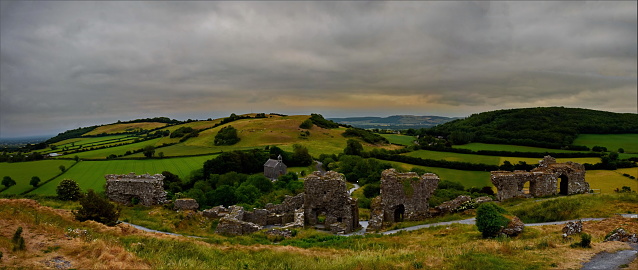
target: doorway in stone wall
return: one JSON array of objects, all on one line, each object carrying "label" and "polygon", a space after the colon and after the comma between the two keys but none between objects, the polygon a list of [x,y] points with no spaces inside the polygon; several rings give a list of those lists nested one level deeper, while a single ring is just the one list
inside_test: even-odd
[{"label": "doorway in stone wall", "polygon": [[401,204],[397,206],[394,211],[394,222],[401,222],[404,220],[405,208],[403,204]]},{"label": "doorway in stone wall", "polygon": [[564,174],[559,177],[558,190],[558,194],[563,195],[568,195],[569,193],[568,188],[569,186],[568,177]]}]

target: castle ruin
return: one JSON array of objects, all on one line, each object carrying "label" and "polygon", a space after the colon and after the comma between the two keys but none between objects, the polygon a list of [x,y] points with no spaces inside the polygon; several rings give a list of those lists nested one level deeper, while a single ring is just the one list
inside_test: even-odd
[{"label": "castle ruin", "polygon": [[381,195],[373,199],[371,207],[371,216],[368,227],[368,230],[374,231],[378,230],[391,223],[404,221],[415,221],[424,219],[430,217],[428,201],[433,194],[438,185],[440,179],[436,174],[430,173],[426,173],[421,176],[414,172],[399,173],[394,169],[388,169],[382,172],[381,179]]},{"label": "castle ruin", "polygon": [[134,173],[120,175],[112,174],[105,175],[106,181],[106,194],[109,199],[113,201],[125,204],[130,204],[135,197],[142,204],[146,206],[166,203],[166,193],[163,188],[163,182],[164,176],[160,174],[151,175],[147,174],[141,175],[137,175]]},{"label": "castle ruin", "polygon": [[[585,180],[585,169],[582,164],[571,162],[561,163],[557,163],[555,158],[546,155],[539,163],[538,167],[528,172],[519,170],[513,172],[507,171],[491,171],[491,181],[498,190],[497,195],[498,200],[503,200],[518,197],[538,197],[549,196],[558,194],[567,195],[587,193],[589,190],[589,184]],[[524,185],[529,181],[529,194],[524,193]]]}]

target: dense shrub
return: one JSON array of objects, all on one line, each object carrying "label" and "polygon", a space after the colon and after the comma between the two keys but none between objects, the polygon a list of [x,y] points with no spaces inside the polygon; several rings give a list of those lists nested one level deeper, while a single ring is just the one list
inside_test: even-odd
[{"label": "dense shrub", "polygon": [[484,238],[496,237],[502,229],[508,224],[509,220],[504,216],[502,214],[507,212],[502,208],[493,203],[484,203],[479,206],[477,210],[476,225]]},{"label": "dense shrub", "polygon": [[56,188],[56,192],[57,196],[60,200],[70,201],[74,201],[80,199],[82,196],[81,190],[78,184],[74,180],[68,179],[63,179]]},{"label": "dense shrub", "polygon": [[313,124],[312,120],[310,119],[306,119],[308,120],[303,121],[300,125],[299,127],[303,129],[308,129],[312,128]]},{"label": "dense shrub", "polygon": [[326,120],[322,115],[318,114],[311,114],[310,120],[311,120],[313,124],[318,126],[319,127],[328,129],[337,128],[339,127],[339,124],[329,120]]},{"label": "dense shrub", "polygon": [[23,237],[22,236],[22,231],[23,231],[22,227],[18,227],[18,228],[14,234],[12,239],[13,247],[13,251],[18,251],[25,250],[26,248],[25,241]]},{"label": "dense shrub", "polygon": [[80,221],[92,220],[109,226],[115,226],[120,214],[119,210],[111,203],[107,199],[103,198],[97,194],[91,189],[89,189],[87,195],[83,197],[79,200],[81,207],[78,211],[74,211],[73,213],[76,219]]},{"label": "dense shrub", "polygon": [[231,145],[235,144],[240,141],[240,139],[237,134],[237,129],[229,125],[221,129],[215,137],[214,142],[214,144],[218,146],[221,145]]}]

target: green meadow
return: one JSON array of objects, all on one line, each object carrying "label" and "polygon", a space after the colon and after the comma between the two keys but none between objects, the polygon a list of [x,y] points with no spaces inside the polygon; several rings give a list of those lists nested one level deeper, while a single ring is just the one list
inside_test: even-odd
[{"label": "green meadow", "polygon": [[[64,156],[69,157],[77,156],[81,158],[96,159],[106,159],[106,157],[112,154],[117,155],[124,155],[128,151],[132,152],[139,149],[143,148],[146,146],[151,145],[156,146],[161,139],[162,138],[158,138],[150,140],[119,146],[111,147],[107,148],[88,151],[84,152],[74,153]],[[160,150],[156,150],[156,154],[157,152]]]},{"label": "green meadow", "polygon": [[88,189],[93,189],[99,192],[104,190],[105,179],[103,175],[110,174],[127,174],[131,172],[138,174],[155,174],[167,171],[178,175],[183,179],[189,177],[193,170],[202,168],[204,162],[215,157],[216,155],[204,156],[178,158],[154,159],[138,160],[120,160],[98,161],[81,161],[74,167],[52,181],[29,193],[31,194],[56,195],[55,190],[60,181],[64,179],[72,179],[76,181],[85,192]]},{"label": "green meadow", "polygon": [[[513,157],[504,157],[492,156],[446,152],[442,152],[426,150],[419,150],[415,151],[404,154],[404,155],[426,159],[453,161],[459,162],[480,163],[491,165],[502,165],[504,161],[508,161],[513,164],[523,161],[529,164],[538,164],[539,158]],[[583,164],[586,163],[594,164],[600,162],[600,158],[594,157],[588,157],[586,158],[558,158],[556,162],[565,162],[570,161]]]},{"label": "green meadow", "polygon": [[484,150],[497,151],[505,151],[516,152],[514,151],[523,152],[539,152],[543,153],[543,152],[566,153],[572,153],[576,151],[556,149],[542,148],[537,147],[521,146],[513,145],[497,144],[475,143],[470,143],[463,145],[453,145],[454,148],[468,149],[474,151]]},{"label": "green meadow", "polygon": [[402,135],[394,134],[379,134],[383,137],[387,139],[390,143],[395,144],[406,146],[409,146],[414,145],[414,141],[417,139],[413,136]]},{"label": "green meadow", "polygon": [[39,161],[22,162],[12,163],[5,163],[7,162],[0,163],[0,177],[9,176],[17,183],[13,186],[2,192],[2,194],[18,194],[26,191],[32,188],[30,181],[33,176],[37,176],[41,179],[41,183],[61,173],[59,166],[62,165],[68,168],[75,163],[75,161],[67,160],[43,160]]},{"label": "green meadow", "polygon": [[490,181],[490,172],[472,171],[457,170],[453,169],[420,166],[409,164],[397,162],[380,160],[380,162],[387,163],[391,164],[394,168],[400,169],[404,171],[409,171],[413,168],[419,168],[424,170],[430,172],[437,174],[441,180],[446,180],[454,182],[458,182],[462,184],[465,188],[476,187],[493,186]]},{"label": "green meadow", "polygon": [[601,146],[606,147],[608,151],[616,151],[620,148],[624,149],[626,153],[638,153],[638,134],[581,134],[575,139],[574,144],[577,145],[583,145],[587,146],[591,148],[594,146]]},{"label": "green meadow", "polygon": [[638,190],[638,181],[627,177],[623,176],[623,174],[628,174],[638,178],[638,168],[625,168],[613,171],[605,170],[592,170],[586,171],[585,179],[590,185],[590,189],[600,189],[602,193],[614,193],[614,189],[620,189],[624,186],[630,187],[633,191]]}]

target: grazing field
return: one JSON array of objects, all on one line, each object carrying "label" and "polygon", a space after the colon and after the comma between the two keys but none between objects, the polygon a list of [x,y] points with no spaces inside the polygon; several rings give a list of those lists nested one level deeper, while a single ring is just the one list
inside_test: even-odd
[{"label": "grazing field", "polygon": [[12,163],[5,163],[7,162],[0,163],[0,177],[9,176],[17,183],[13,186],[2,192],[2,194],[18,194],[28,190],[33,187],[29,184],[32,177],[37,176],[41,179],[41,183],[55,176],[61,172],[58,166],[62,165],[68,168],[76,161],[64,160],[42,160],[40,161],[36,161]]},{"label": "grazing field", "polygon": [[498,151],[508,151],[515,152],[513,151],[524,152],[541,152],[566,153],[583,152],[581,151],[575,151],[556,149],[543,148],[523,146],[512,145],[496,144],[474,143],[470,143],[463,145],[456,145],[452,146],[455,148],[467,149],[475,151],[483,150]]},{"label": "grazing field", "polygon": [[[480,155],[445,152],[441,152],[426,150],[419,150],[407,153],[403,155],[427,159],[454,161],[458,162],[481,163],[491,165],[502,165],[504,161],[508,161],[513,164],[517,164],[519,161],[523,161],[529,164],[538,164],[539,158],[513,157],[504,157]],[[583,164],[586,163],[594,164],[600,162],[600,158],[594,157],[590,157],[588,158],[558,158],[556,162],[565,162],[570,161]]]},{"label": "grazing field", "polygon": [[411,170],[413,168],[418,168],[437,174],[441,180],[446,180],[461,183],[465,188],[476,187],[493,186],[490,180],[490,172],[472,171],[467,171],[443,168],[431,167],[420,166],[409,164],[404,163],[380,160],[380,162],[386,163],[390,163],[393,167],[407,171]]},{"label": "grazing field", "polygon": [[120,160],[98,161],[82,161],[64,174],[47,184],[31,192],[30,194],[55,195],[55,189],[61,180],[66,179],[72,179],[76,181],[85,192],[88,189],[93,189],[97,191],[103,191],[105,182],[104,174],[126,174],[133,172],[139,174],[143,174],[147,173],[152,174],[160,173],[163,171],[169,171],[180,176],[183,179],[189,177],[193,170],[202,168],[204,162],[215,157],[215,155],[210,156],[189,157],[181,158],[159,159],[137,160]]},{"label": "grazing field", "polygon": [[[124,155],[128,151],[132,152],[136,150],[140,149],[146,146],[151,145],[156,146],[161,139],[162,138],[157,138],[151,140],[119,146],[111,147],[107,148],[88,151],[84,152],[74,153],[64,156],[65,157],[70,157],[77,156],[81,158],[96,159],[106,159],[106,157],[112,154],[117,155]],[[156,150],[156,154],[160,151]]]},{"label": "grazing field", "polygon": [[75,138],[69,139],[53,144],[58,147],[58,151],[63,147],[69,147],[69,148],[73,147],[72,144],[75,146],[82,145],[97,144],[102,142],[113,141],[123,140],[128,137],[131,137],[131,135],[110,135],[112,136],[91,137]]},{"label": "grazing field", "polygon": [[414,141],[417,139],[413,136],[402,135],[394,134],[379,134],[382,136],[387,139],[391,143],[400,145],[409,146],[414,145]]},{"label": "grazing field", "polygon": [[587,146],[591,148],[594,146],[601,146],[606,147],[608,151],[616,151],[620,148],[624,149],[626,153],[638,153],[638,134],[581,134],[575,139],[574,144],[577,145],[583,145]]},{"label": "grazing field", "polygon": [[197,121],[176,125],[171,126],[161,129],[162,130],[168,130],[172,132],[173,131],[179,128],[184,127],[190,127],[194,129],[204,129],[209,128],[222,121],[222,119],[214,119],[216,120],[208,121]]},{"label": "grazing field", "polygon": [[107,125],[98,127],[92,131],[84,134],[83,136],[89,136],[103,134],[116,134],[128,132],[134,132],[142,129],[145,130],[151,130],[169,125],[165,123],[151,122],[142,122],[140,123],[124,123]]},{"label": "grazing field", "polygon": [[628,174],[638,178],[638,168],[627,168],[613,171],[605,170],[590,170],[586,172],[586,181],[590,183],[590,189],[600,189],[602,193],[614,193],[614,189],[620,189],[624,186],[628,186],[634,191],[638,191],[638,181],[624,176],[621,174]]}]

